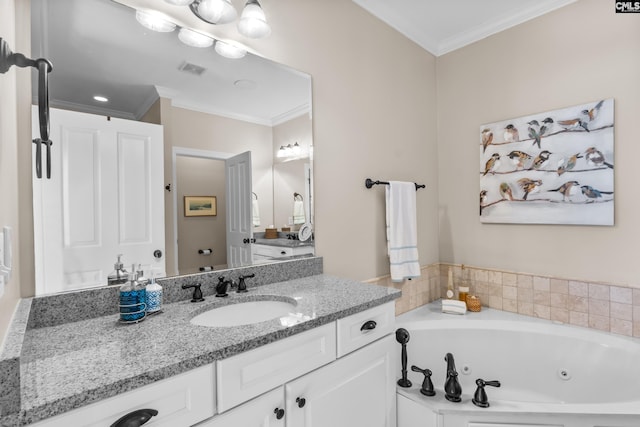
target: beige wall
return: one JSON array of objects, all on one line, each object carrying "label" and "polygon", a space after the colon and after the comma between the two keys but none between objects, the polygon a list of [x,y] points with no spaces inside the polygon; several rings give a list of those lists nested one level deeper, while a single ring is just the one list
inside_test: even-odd
[{"label": "beige wall", "polygon": [[[0,226],[10,226],[14,230],[13,249],[15,256],[13,260],[14,271],[10,280],[5,282],[4,294],[0,299],[0,346],[20,294],[19,252],[18,211],[18,189],[16,185],[18,174],[17,160],[18,156],[18,141],[16,95],[16,74],[25,72],[13,66],[6,74],[0,74],[0,142],[0,192],[2,199],[0,206]],[[0,5],[0,37],[7,42],[13,51],[18,51],[16,47],[15,20],[15,8],[14,1],[2,1]],[[30,145],[30,140],[20,142]]]},{"label": "beige wall", "polygon": [[[637,260],[640,246],[640,229],[637,224],[640,201],[636,187],[640,176],[635,162],[640,156],[637,125],[640,112],[640,22],[635,14],[615,14],[612,3],[599,0],[582,0],[569,6],[441,57],[437,60],[438,110],[438,147],[440,210],[440,261],[544,275],[640,286],[640,264]],[[478,160],[479,126],[483,124],[607,98],[615,98],[615,227],[481,224],[478,217]]]},{"label": "beige wall", "polygon": [[[176,172],[177,176],[176,189],[178,197],[178,249],[179,253],[178,264],[180,274],[198,273],[200,267],[211,266],[218,268],[225,268],[227,260],[226,243],[226,223],[225,170],[224,161],[218,160],[178,156],[176,163]],[[216,196],[217,216],[187,217],[184,214],[184,196]],[[198,249],[212,249],[214,254],[206,255],[198,254]]]},{"label": "beige wall", "polygon": [[[284,161],[276,155],[281,146],[298,143],[302,152],[308,154],[312,144],[312,121],[309,114],[305,114],[273,127],[274,164],[273,168],[274,190],[274,224],[279,230],[283,226],[289,226],[289,218],[293,213],[293,193],[296,192],[305,197],[305,164],[310,164],[309,158]],[[301,225],[291,225],[292,229],[298,229]],[[308,212],[305,213],[309,222]]]},{"label": "beige wall", "polygon": [[[171,106],[169,100],[161,98],[161,121],[165,128],[165,182],[172,182],[172,147],[179,147],[238,154],[247,151],[252,151],[252,175],[253,191],[260,195],[260,209],[262,224],[273,221],[272,214],[273,210],[272,175],[272,131],[270,127]],[[174,274],[175,270],[173,263],[173,245],[168,243],[174,241],[173,224],[173,193],[166,192],[165,205],[172,209],[165,209],[165,229],[167,245],[167,274]]]},{"label": "beige wall", "polygon": [[324,272],[361,280],[388,274],[389,268],[386,253],[384,211],[384,189],[378,186],[368,191],[364,185],[365,178],[414,181],[428,185],[418,195],[420,263],[426,265],[438,261],[438,178],[437,171],[435,58],[349,0],[279,0],[263,5],[269,13],[273,31],[269,39],[252,42],[253,47],[266,57],[311,74],[313,87],[313,116],[316,250],[324,259]]}]

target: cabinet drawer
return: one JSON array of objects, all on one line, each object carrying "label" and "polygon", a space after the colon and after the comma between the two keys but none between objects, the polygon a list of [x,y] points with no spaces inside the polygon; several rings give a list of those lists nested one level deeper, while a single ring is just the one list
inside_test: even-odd
[{"label": "cabinet drawer", "polygon": [[252,247],[253,254],[256,255],[276,258],[277,257],[293,256],[293,248],[282,247],[265,245],[257,244],[253,244]]},{"label": "cabinet drawer", "polygon": [[237,405],[330,362],[336,359],[336,344],[335,323],[328,324],[293,336],[237,355],[217,362],[216,366],[218,378],[217,387],[218,411],[221,413]]},{"label": "cabinet drawer", "polygon": [[[389,302],[384,304],[350,316],[342,319],[337,319],[337,356],[341,357],[392,332],[395,324],[395,307],[393,302]],[[366,328],[376,325],[371,329]]]},{"label": "cabinet drawer", "polygon": [[35,424],[34,427],[66,427],[70,426],[79,427],[109,426],[126,414],[139,409],[154,409],[158,411],[158,415],[151,418],[147,425],[154,426],[173,427],[190,426],[214,415],[215,411],[215,398],[214,393],[215,375],[213,365],[212,364],[172,377],[157,382],[51,418]]},{"label": "cabinet drawer", "polygon": [[[283,386],[268,392],[221,415],[216,416],[197,425],[197,427],[285,427],[285,415],[284,410],[285,406]],[[280,419],[276,416],[280,410]]]}]

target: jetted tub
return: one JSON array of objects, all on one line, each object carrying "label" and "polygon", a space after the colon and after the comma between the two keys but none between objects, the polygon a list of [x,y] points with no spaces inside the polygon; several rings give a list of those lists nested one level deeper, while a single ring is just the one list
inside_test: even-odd
[{"label": "jetted tub", "polygon": [[[410,388],[398,387],[398,427],[439,427],[542,426],[585,427],[591,426],[640,427],[640,340],[484,308],[482,312],[457,315],[441,313],[441,305],[438,301],[397,317],[395,326],[409,330],[410,340],[407,345],[409,378],[414,385]],[[445,401],[443,387],[446,377],[445,353],[453,354],[463,394],[461,404]],[[501,381],[501,388],[486,387],[490,408],[479,408],[471,402],[478,378]],[[424,376],[410,370],[411,364],[431,371],[437,396],[428,397],[418,393]],[[398,356],[398,377],[400,377],[400,360]]]}]

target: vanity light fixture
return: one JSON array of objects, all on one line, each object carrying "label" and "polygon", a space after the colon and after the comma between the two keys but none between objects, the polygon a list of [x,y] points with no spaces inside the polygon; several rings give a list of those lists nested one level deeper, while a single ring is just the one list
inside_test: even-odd
[{"label": "vanity light fixture", "polygon": [[285,146],[281,146],[278,151],[276,155],[277,158],[294,158],[299,157],[302,153],[302,149],[297,141],[293,145],[289,144]]},{"label": "vanity light fixture", "polygon": [[267,36],[271,33],[271,29],[266,20],[265,14],[258,1],[259,0],[248,0],[243,11],[240,19],[238,23],[238,31],[243,35],[250,38],[262,38]]},{"label": "vanity light fixture", "polygon": [[192,12],[200,19],[208,23],[217,25],[224,24],[234,21],[238,15],[230,0],[196,0],[189,5]]},{"label": "vanity light fixture", "polygon": [[195,0],[165,0],[167,3],[179,6],[186,6],[192,3]]},{"label": "vanity light fixture", "polygon": [[164,15],[156,11],[136,10],[136,19],[140,24],[149,29],[154,31],[161,32],[171,32],[175,30],[176,24],[168,20]]},{"label": "vanity light fixture", "polygon": [[181,28],[178,34],[179,40],[185,44],[192,47],[203,48],[211,47],[215,41],[210,37],[187,28]]},{"label": "vanity light fixture", "polygon": [[243,49],[229,43],[217,40],[215,44],[215,49],[217,53],[226,58],[233,59],[239,59],[245,56],[247,52]]}]

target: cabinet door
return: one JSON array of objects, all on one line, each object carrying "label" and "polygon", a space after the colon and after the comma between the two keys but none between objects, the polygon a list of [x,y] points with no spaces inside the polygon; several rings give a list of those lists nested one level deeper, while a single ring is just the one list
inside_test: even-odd
[{"label": "cabinet door", "polygon": [[198,424],[197,427],[285,427],[284,397],[284,391],[281,386],[240,406],[223,414]]},{"label": "cabinet door", "polygon": [[285,386],[287,420],[286,427],[351,427],[356,426],[379,427],[394,427],[396,423],[396,403],[392,353],[394,340],[390,334],[383,338],[356,351]]}]

